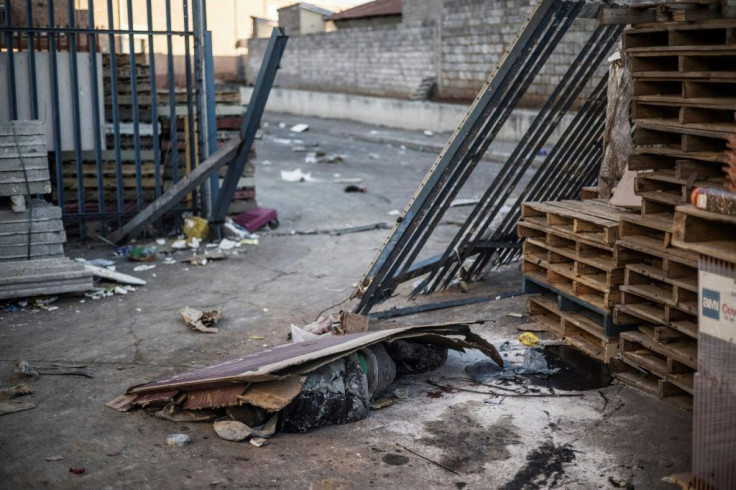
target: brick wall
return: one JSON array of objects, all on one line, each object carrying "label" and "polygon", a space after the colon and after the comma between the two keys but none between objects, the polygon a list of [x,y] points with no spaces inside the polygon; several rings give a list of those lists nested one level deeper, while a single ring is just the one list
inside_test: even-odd
[{"label": "brick wall", "polygon": [[[403,0],[403,22],[397,25],[348,28],[333,32],[294,36],[289,39],[275,85],[282,87],[405,98],[413,92],[423,77],[437,76],[437,96],[444,100],[468,101],[474,98],[525,20],[535,2],[531,0]],[[594,20],[578,19],[554,52],[521,103],[522,107],[539,107],[546,99],[594,28]],[[247,81],[254,82],[267,43],[266,39],[251,39],[249,45]]]},{"label": "brick wall", "polygon": [[[434,73],[434,65],[432,59],[433,31],[421,25],[407,27],[402,24],[395,25],[362,27],[290,37],[275,82],[276,86],[309,90],[330,91],[403,98],[408,97],[420,83],[421,79]],[[268,39],[251,39],[248,45],[249,51],[246,77],[249,82],[255,81]]]}]

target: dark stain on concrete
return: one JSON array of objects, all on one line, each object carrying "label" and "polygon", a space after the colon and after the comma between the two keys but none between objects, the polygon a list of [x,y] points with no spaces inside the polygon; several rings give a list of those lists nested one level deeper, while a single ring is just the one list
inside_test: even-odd
[{"label": "dark stain on concrete", "polygon": [[507,416],[502,417],[491,426],[486,427],[478,423],[471,415],[473,404],[463,404],[450,407],[444,412],[440,420],[424,422],[425,430],[432,436],[419,439],[420,443],[437,447],[442,449],[443,454],[439,461],[444,466],[460,473],[475,473],[484,471],[484,465],[492,461],[509,459],[510,454],[506,446],[520,443],[520,437],[511,417]]},{"label": "dark stain on concrete", "polygon": [[513,479],[501,487],[500,490],[518,490],[542,488],[555,488],[565,473],[563,465],[575,460],[575,453],[567,446],[556,446],[551,442],[546,442],[527,455],[527,463],[516,474]]},{"label": "dark stain on concrete", "polygon": [[387,464],[395,466],[404,465],[409,462],[409,458],[405,456],[397,454],[390,453],[383,456],[382,461]]}]

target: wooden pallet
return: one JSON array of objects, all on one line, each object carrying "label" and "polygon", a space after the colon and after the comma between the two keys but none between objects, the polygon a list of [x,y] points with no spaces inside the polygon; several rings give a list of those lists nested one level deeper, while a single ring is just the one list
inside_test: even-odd
[{"label": "wooden pallet", "polygon": [[527,310],[530,315],[540,326],[554,335],[560,340],[577,348],[588,355],[607,363],[619,353],[619,344],[617,340],[602,333],[599,325],[586,316],[578,312],[559,309],[556,301],[548,296],[541,295],[527,297]]},{"label": "wooden pallet", "polygon": [[522,287],[525,294],[541,294],[553,299],[558,310],[567,314],[576,313],[580,318],[584,317],[590,325],[590,334],[597,334],[603,339],[617,336],[619,332],[629,330],[642,321],[631,318],[618,323],[614,321],[612,311],[597,307],[580,297],[573,294],[567,289],[561,289],[557,283],[550,284],[546,282],[546,275],[533,271],[522,273]]},{"label": "wooden pallet", "polygon": [[673,244],[680,248],[733,263],[736,263],[736,216],[728,216],[710,212],[696,208],[691,205],[677,206],[674,221]]}]

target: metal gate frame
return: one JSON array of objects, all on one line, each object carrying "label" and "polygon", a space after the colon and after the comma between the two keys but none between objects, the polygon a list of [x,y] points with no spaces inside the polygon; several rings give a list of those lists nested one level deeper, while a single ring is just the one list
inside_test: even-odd
[{"label": "metal gate frame", "polygon": [[[0,52],[7,56],[8,104],[10,119],[18,119],[20,102],[14,56],[27,51],[31,119],[40,119],[38,82],[46,70],[37,70],[36,55],[43,50],[49,53],[48,73],[53,111],[51,123],[54,133],[50,162],[55,172],[56,202],[62,209],[65,223],[78,222],[80,236],[85,237],[87,220],[100,220],[102,225],[99,231],[104,236],[109,221],[117,221],[117,228],[128,218],[139,213],[147,203],[161,196],[164,191],[163,180],[165,167],[170,166],[170,178],[175,184],[184,176],[179,173],[180,162],[189,154],[190,171],[216,150],[216,128],[210,128],[214,111],[214,86],[210,34],[207,30],[206,0],[164,0],[166,21],[166,29],[154,29],[152,0],[145,0],[146,12],[134,12],[133,0],[97,0],[107,6],[107,19],[95,19],[95,0],[87,0],[87,26],[77,26],[75,0],[47,0],[47,27],[34,27],[32,0],[25,0],[26,19],[12,19],[11,1],[6,0],[4,25],[0,25]],[[97,60],[101,39],[107,39],[109,60],[110,83],[111,139],[115,168],[114,184],[115,195],[111,202],[106,200],[103,149],[106,130],[101,128],[100,111],[105,95],[91,89],[94,148],[90,153],[83,152],[82,147],[78,54],[88,52],[90,85],[96,89],[100,75]],[[142,37],[147,40],[149,73],[154,185],[153,197],[147,198],[143,194],[141,130],[143,126],[139,109],[140,96],[137,78],[135,40]],[[76,196],[64,192],[64,163],[61,138],[59,58],[60,51],[69,51],[73,142],[73,159],[76,164]],[[123,153],[121,143],[123,116],[120,112],[118,50],[127,44],[128,55],[135,183],[134,200],[124,196]],[[184,78],[186,125],[183,131],[177,127],[176,76],[172,40],[178,37],[184,40]],[[156,54],[153,49],[155,39],[165,38],[166,52],[165,73],[169,105],[167,114],[159,114],[157,87]],[[191,200],[185,208],[179,204],[174,210],[178,222],[181,212],[188,210],[206,213],[216,197],[218,183],[214,178],[208,186],[204,185],[193,191]],[[91,199],[85,191],[83,161],[94,161],[96,168],[96,199]],[[114,28],[113,6],[125,3],[127,29]],[[57,25],[54,6],[66,3],[68,26]],[[158,117],[169,118],[169,139],[163,142]],[[172,30],[172,13],[181,8],[183,29]],[[180,149],[180,140],[191,134],[185,148]],[[106,28],[94,26],[96,21],[108,23]]]}]

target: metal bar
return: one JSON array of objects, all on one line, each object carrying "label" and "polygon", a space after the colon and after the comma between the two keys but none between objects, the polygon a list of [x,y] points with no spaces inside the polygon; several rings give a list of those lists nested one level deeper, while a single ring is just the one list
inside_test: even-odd
[{"label": "metal bar", "polygon": [[448,301],[422,305],[400,308],[396,308],[384,311],[371,313],[367,315],[374,319],[380,320],[385,319],[411,315],[424,312],[450,308],[498,300],[523,295],[523,291],[511,291],[479,297]]},{"label": "metal bar", "polygon": [[[93,133],[94,141],[97,187],[98,212],[103,213],[105,209],[104,184],[102,162],[102,135],[101,133],[104,129],[101,124],[100,111],[100,100],[98,88],[97,43],[97,39],[95,35],[89,33],[89,41],[90,82],[92,101],[92,114],[94,129]],[[94,14],[94,0],[88,0],[88,13],[89,25],[94,26],[95,19]],[[107,227],[103,224],[100,228],[100,233],[105,236]]]},{"label": "metal bar", "polygon": [[217,199],[210,215],[210,221],[216,224],[224,222],[235,190],[248,158],[265,106],[272,85],[279,67],[280,61],[288,39],[282,28],[274,29],[264,56],[263,60],[240,131],[243,146],[239,154],[229,165],[221,188],[218,193]]},{"label": "metal bar", "polygon": [[[72,114],[73,121],[72,126],[76,169],[77,175],[77,200],[79,212],[84,214],[84,175],[81,154],[81,128],[79,94],[78,63],[77,56],[77,42],[76,35],[72,35],[69,39],[69,48],[70,66]],[[75,25],[75,4],[74,0],[67,0],[67,13],[69,25],[73,28]],[[80,237],[85,239],[86,229],[84,218],[80,222]]]},{"label": "metal bar", "polygon": [[[175,87],[175,75],[173,57],[172,35],[167,35],[167,72],[169,107],[169,141],[170,147],[168,153],[168,164],[171,165],[172,177],[173,182],[177,183],[179,179],[178,140],[178,128],[176,112]],[[165,4],[166,10],[166,22],[167,30],[171,30],[172,21],[170,0],[166,0]],[[176,213],[175,220],[175,228],[180,230],[181,224],[181,217],[179,213]],[[174,207],[178,209],[179,203],[176,203]]]},{"label": "metal bar", "polygon": [[135,38],[133,32],[133,13],[132,0],[127,0],[127,25],[129,30],[128,41],[129,51],[128,55],[129,59],[131,98],[133,122],[133,128],[135,159],[136,191],[136,204],[138,211],[143,208],[142,170],[140,154],[139,127],[140,122],[137,85],[137,69],[135,47]]},{"label": "metal bar", "polygon": [[133,29],[107,29],[85,28],[73,28],[52,26],[44,27],[10,26],[6,24],[5,26],[0,26],[0,32],[10,33],[17,32],[24,32],[38,34],[53,34],[80,35],[94,34],[102,32],[114,35],[126,35],[130,34],[137,35],[146,35],[150,34],[154,35],[189,36],[193,33],[191,31],[155,30],[154,31]]},{"label": "metal bar", "polygon": [[[118,79],[115,35],[112,31],[108,32],[109,48],[109,64],[111,87],[111,106],[113,118],[113,133],[115,157],[116,177],[116,193],[118,212],[118,216],[124,209],[124,198],[122,180],[122,167],[120,141],[120,119],[118,101]],[[112,0],[107,0],[108,20],[108,26],[114,26],[114,13]],[[122,226],[122,221],[118,220],[118,226]]]},{"label": "metal bar", "polygon": [[[153,143],[154,165],[155,191],[155,199],[159,198],[162,192],[162,183],[160,163],[161,158],[160,143],[157,94],[156,63],[154,49],[154,38],[152,34],[149,34],[148,39],[149,69],[150,71],[149,76],[151,89],[151,100]],[[152,31],[153,29],[152,7],[151,0],[146,0],[146,13],[148,29]]]},{"label": "metal bar", "polygon": [[[403,220],[396,228],[391,240],[379,255],[366,276],[369,287],[362,294],[361,302],[356,311],[363,311],[382,299],[395,285],[386,283],[386,279],[394,276],[397,268],[412,261],[441,217],[428,208],[432,194],[439,194],[440,206],[445,208],[458,189],[454,187],[451,193],[445,191],[450,176],[455,187],[458,179],[461,185],[469,174],[461,169],[459,177],[453,175],[454,169],[448,170],[450,163],[460,154],[468,156],[471,160],[463,165],[471,171],[520,96],[518,92],[530,83],[539,68],[536,58],[544,60],[571,22],[580,4],[541,2],[530,17],[525,27],[519,33],[515,42],[504,57],[484,89],[479,95],[462,125],[458,129],[448,145],[448,150],[443,152],[415,197],[408,207]],[[490,103],[494,106],[501,105],[500,114],[488,121]],[[516,84],[510,86],[506,76],[510,74],[516,75]],[[379,284],[382,289],[380,295],[376,295]],[[439,191],[435,192],[438,182],[442,184]],[[415,236],[414,230],[421,236]],[[354,295],[361,295],[357,290]]]},{"label": "metal bar", "polygon": [[[205,79],[205,100],[207,127],[210,128],[208,140],[208,156],[212,154],[217,148],[218,143],[214,75],[214,62],[212,50],[212,33],[206,30],[205,35],[204,51]],[[213,174],[210,179],[209,188],[210,201],[208,204],[210,209],[214,208],[219,190],[219,175]]]},{"label": "metal bar", "polygon": [[[13,31],[7,29],[6,34],[6,44],[5,48],[8,59],[7,67],[8,66],[7,76],[8,90],[8,104],[11,120],[18,120],[16,93],[15,66],[14,65],[14,52]],[[9,29],[11,26],[11,13],[10,2],[5,2],[4,6],[5,14],[5,24]]]},{"label": "metal bar", "polygon": [[[195,120],[196,115],[193,110],[192,90],[191,57],[189,41],[189,36],[184,38],[185,54],[185,81],[186,87],[187,123],[189,137],[188,140],[189,155],[188,168],[189,172],[193,171],[196,166],[195,127]],[[188,0],[183,0],[182,4],[183,10],[183,19],[185,31],[189,29],[189,7]],[[200,193],[193,189],[192,197],[196,207]]]},{"label": "metal bar", "polygon": [[[484,194],[480,201],[448,247],[442,268],[438,267],[420,287],[431,293],[441,282],[445,288],[460,268],[464,259],[473,253],[474,246],[468,247],[469,242],[476,241],[483,236],[530,166],[539,150],[561,120],[561,114],[567,111],[619,36],[614,34],[614,29],[599,27],[592,35],[556,88],[512,153],[507,162],[514,167],[514,173],[509,179],[505,174],[501,180],[497,178]],[[416,288],[413,294],[422,292],[420,288]],[[523,154],[524,158],[520,165],[518,161]]]},{"label": "metal bar", "polygon": [[[38,113],[38,102],[37,81],[35,61],[35,33],[29,31],[28,36],[28,67],[30,87],[29,93],[30,99],[31,119],[36,120],[39,118]],[[32,6],[32,0],[26,0],[26,23],[29,27],[33,25]]]},{"label": "metal bar", "polygon": [[[54,154],[56,174],[58,205],[64,209],[64,197],[63,172],[61,154],[62,149],[60,132],[61,132],[59,109],[58,74],[56,43],[56,36],[49,34],[49,56],[50,82],[51,92],[54,135],[53,139],[54,143]],[[49,0],[47,6],[47,10],[49,25],[54,25],[54,0]]]}]

